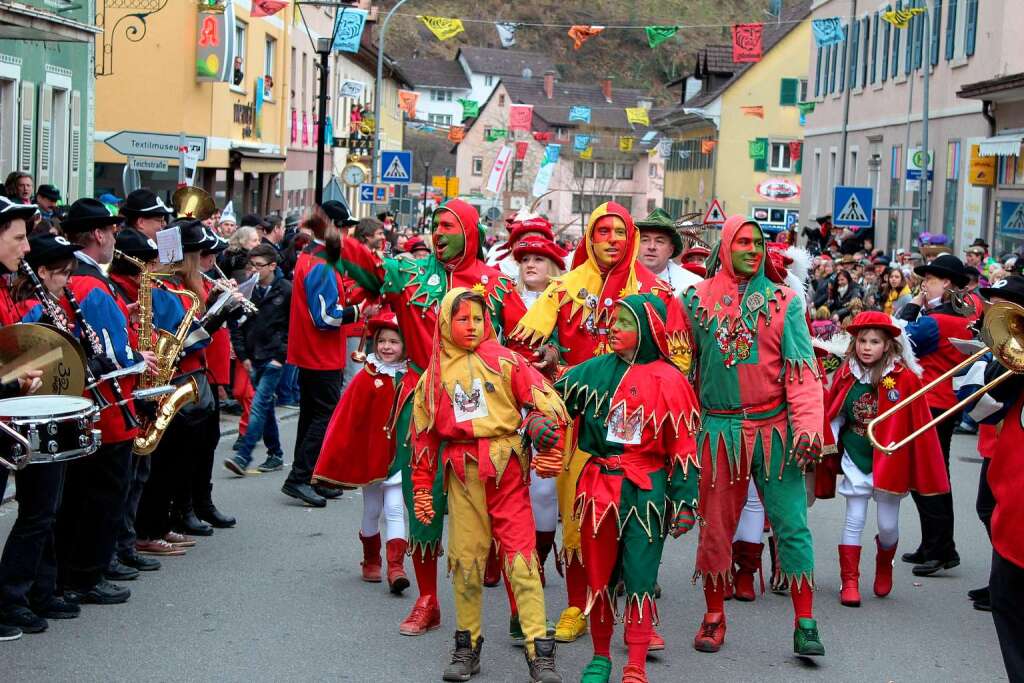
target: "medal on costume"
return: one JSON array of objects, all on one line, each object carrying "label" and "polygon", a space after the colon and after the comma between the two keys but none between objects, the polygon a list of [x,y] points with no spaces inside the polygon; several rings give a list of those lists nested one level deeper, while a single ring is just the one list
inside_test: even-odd
[{"label": "medal on costume", "polygon": [[484,392],[483,384],[479,378],[474,378],[468,394],[459,383],[455,383],[452,399],[456,422],[463,422],[478,418],[487,417],[489,413]]}]

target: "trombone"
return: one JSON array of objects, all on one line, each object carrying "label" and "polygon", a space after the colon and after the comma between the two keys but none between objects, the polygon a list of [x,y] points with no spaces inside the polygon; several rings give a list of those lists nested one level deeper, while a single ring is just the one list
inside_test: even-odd
[{"label": "trombone", "polygon": [[[981,337],[986,346],[876,417],[868,424],[867,435],[873,446],[887,455],[899,450],[926,431],[957,413],[964,407],[1015,375],[1024,374],[1024,307],[1010,302],[997,302],[986,310]],[[989,352],[993,354],[1008,370],[958,403],[930,421],[899,442],[886,445],[879,442],[874,432],[877,425],[899,411]]]}]

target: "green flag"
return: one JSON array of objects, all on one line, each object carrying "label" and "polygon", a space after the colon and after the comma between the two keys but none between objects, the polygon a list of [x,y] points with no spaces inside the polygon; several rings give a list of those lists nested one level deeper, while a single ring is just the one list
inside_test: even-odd
[{"label": "green flag", "polygon": [[751,159],[761,159],[765,158],[767,152],[765,140],[750,140],[748,143],[748,154]]},{"label": "green flag", "polygon": [[653,25],[645,27],[645,31],[650,48],[655,48],[662,43],[675,35],[678,30],[678,26]]},{"label": "green flag", "polygon": [[499,139],[507,137],[507,129],[491,129],[485,136],[486,141],[491,142],[497,141]]},{"label": "green flag", "polygon": [[479,114],[479,104],[477,101],[468,99],[459,99],[458,101],[462,106],[462,119],[473,118],[477,117]]},{"label": "green flag", "polygon": [[807,115],[805,114],[812,113],[815,109],[816,103],[812,101],[806,102],[798,102],[797,105],[800,114]]}]

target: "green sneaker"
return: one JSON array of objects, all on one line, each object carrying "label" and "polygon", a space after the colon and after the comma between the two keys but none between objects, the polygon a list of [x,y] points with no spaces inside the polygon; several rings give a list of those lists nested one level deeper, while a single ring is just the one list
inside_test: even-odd
[{"label": "green sneaker", "polygon": [[823,656],[825,653],[825,649],[820,639],[818,631],[816,619],[800,618],[794,631],[794,654],[801,656]]},{"label": "green sneaker", "polygon": [[516,644],[522,644],[525,640],[525,635],[522,630],[518,614],[514,614],[510,616],[509,625],[509,637],[518,643]]},{"label": "green sneaker", "polygon": [[584,669],[581,674],[580,683],[609,683],[611,672],[611,660],[605,656],[595,655],[590,662]]}]

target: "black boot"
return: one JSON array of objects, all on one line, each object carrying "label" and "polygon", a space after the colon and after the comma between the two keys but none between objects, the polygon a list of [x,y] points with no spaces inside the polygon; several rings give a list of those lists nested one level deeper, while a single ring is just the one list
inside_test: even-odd
[{"label": "black boot", "polygon": [[236,522],[235,518],[224,514],[217,509],[212,500],[212,484],[209,484],[207,493],[202,500],[197,500],[194,506],[196,516],[201,520],[208,523],[215,528],[230,528],[235,526]]},{"label": "black boot", "polygon": [[526,652],[530,675],[532,683],[561,683],[562,679],[555,667],[555,642],[553,638],[536,638],[534,641],[535,655],[532,660]]},{"label": "black boot", "polygon": [[193,509],[189,508],[174,515],[172,522],[173,529],[179,533],[196,536],[209,536],[213,535],[213,527],[197,517]]},{"label": "black boot", "polygon": [[451,662],[445,669],[443,673],[443,681],[468,681],[474,675],[480,672],[480,656],[483,640],[482,635],[478,638],[475,648],[472,644],[472,638],[469,631],[457,630],[454,635],[455,643],[455,648],[452,653]]}]

